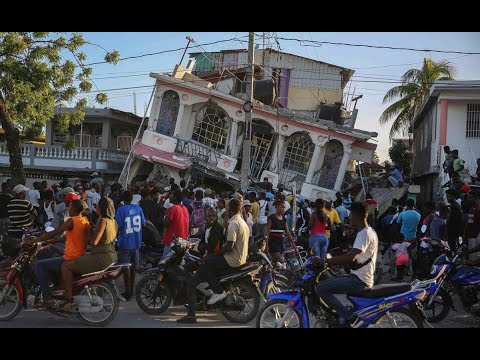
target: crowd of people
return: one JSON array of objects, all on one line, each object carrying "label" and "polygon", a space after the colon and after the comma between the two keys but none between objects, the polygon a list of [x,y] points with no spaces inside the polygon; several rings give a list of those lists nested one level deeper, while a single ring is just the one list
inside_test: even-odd
[{"label": "crowd of people", "polygon": [[[478,240],[480,231],[480,203],[478,191],[461,181],[460,173],[463,169],[463,161],[459,160],[457,151],[446,149],[447,158],[444,168],[451,180],[445,185],[447,202],[416,204],[412,198],[402,201],[394,199],[386,214],[379,216],[376,202],[369,193],[363,203],[355,203],[348,193],[338,192],[334,198],[326,197],[313,201],[289,194],[280,187],[274,193],[271,185],[265,192],[254,188],[241,191],[216,193],[212,189],[193,183],[188,186],[184,180],[177,183],[172,177],[167,187],[157,188],[153,180],[124,190],[119,183],[107,184],[99,172],[94,172],[88,180],[48,185],[46,181],[33,183],[32,189],[19,184],[10,189],[10,182],[3,183],[0,195],[0,219],[2,250],[6,256],[16,256],[26,228],[52,228],[31,241],[46,241],[49,246],[43,250],[45,255],[39,256],[35,266],[42,294],[41,307],[49,307],[52,303],[49,285],[52,281],[65,288],[65,300],[62,306],[67,308],[73,305],[72,284],[74,274],[83,274],[102,270],[115,262],[133,264],[129,271],[125,272],[125,299],[132,299],[136,272],[139,267],[139,250],[144,242],[157,246],[163,244],[163,255],[168,257],[175,237],[186,238],[193,236],[201,239],[199,249],[205,255],[190,287],[190,295],[194,296],[194,286],[200,281],[208,280],[214,293],[209,303],[213,304],[227,296],[214,275],[223,269],[239,267],[245,263],[248,245],[258,238],[263,238],[275,266],[284,267],[284,251],[299,244],[318,257],[317,264],[351,265],[351,276],[322,282],[317,291],[348,320],[348,315],[331,294],[343,293],[351,288],[366,289],[372,286],[379,239],[389,248],[391,272],[397,271],[394,280],[401,281],[408,270],[415,277],[415,262],[419,238],[423,236],[446,241],[452,249],[456,249],[461,240],[471,242]],[[326,259],[326,252],[346,241],[353,241],[353,250],[342,256]],[[394,186],[401,186],[402,180],[396,167],[388,180]],[[182,322],[196,322],[194,301],[186,317],[178,320]],[[148,238],[149,228],[159,235]],[[87,255],[87,244],[93,247]],[[426,225],[426,230],[422,233],[420,227]]]}]

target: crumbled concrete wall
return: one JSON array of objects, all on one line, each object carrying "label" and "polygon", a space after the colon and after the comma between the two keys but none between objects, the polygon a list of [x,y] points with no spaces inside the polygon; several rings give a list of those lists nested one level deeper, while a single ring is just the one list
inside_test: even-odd
[{"label": "crumbled concrete wall", "polygon": [[330,189],[334,188],[335,184],[342,160],[343,156],[343,147],[342,143],[336,140],[330,140],[326,146],[326,150],[325,157],[323,162],[319,179],[317,185],[324,188]]}]

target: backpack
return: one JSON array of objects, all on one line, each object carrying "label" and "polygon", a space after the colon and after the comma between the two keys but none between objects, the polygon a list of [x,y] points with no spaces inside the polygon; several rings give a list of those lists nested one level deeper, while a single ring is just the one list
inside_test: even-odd
[{"label": "backpack", "polygon": [[199,228],[199,231],[202,235],[205,231],[206,223],[206,211],[207,207],[206,205],[202,203],[203,204],[199,207],[198,208],[196,204],[193,204],[193,209],[192,214],[190,218],[190,224],[191,228]]}]

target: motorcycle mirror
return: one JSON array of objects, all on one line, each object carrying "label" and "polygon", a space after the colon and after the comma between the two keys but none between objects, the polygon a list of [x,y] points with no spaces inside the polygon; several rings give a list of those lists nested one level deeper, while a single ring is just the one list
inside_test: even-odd
[{"label": "motorcycle mirror", "polygon": [[45,228],[45,230],[47,233],[50,232],[54,231],[56,229],[53,227],[49,226]]},{"label": "motorcycle mirror", "polygon": [[427,227],[425,224],[423,226],[422,224],[421,231],[423,234],[426,233]]}]

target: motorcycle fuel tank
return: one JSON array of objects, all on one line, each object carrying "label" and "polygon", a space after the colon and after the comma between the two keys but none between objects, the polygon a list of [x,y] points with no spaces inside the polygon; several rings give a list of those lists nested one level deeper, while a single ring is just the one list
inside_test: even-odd
[{"label": "motorcycle fuel tank", "polygon": [[476,268],[461,268],[456,272],[452,278],[453,282],[454,282],[460,285],[480,285],[480,269]]}]

